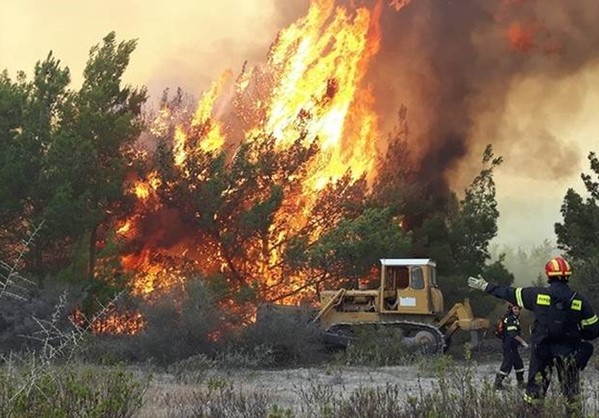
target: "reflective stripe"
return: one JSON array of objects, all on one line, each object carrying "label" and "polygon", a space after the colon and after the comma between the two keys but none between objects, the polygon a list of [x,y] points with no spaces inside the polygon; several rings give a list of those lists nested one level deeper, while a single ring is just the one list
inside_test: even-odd
[{"label": "reflective stripe", "polygon": [[550,305],[551,299],[550,295],[542,294],[538,294],[537,297],[536,303],[539,305],[548,306]]},{"label": "reflective stripe", "polygon": [[517,330],[519,328],[516,326],[508,326],[507,329],[509,331],[513,330]]},{"label": "reflective stripe", "polygon": [[517,288],[515,292],[516,301],[518,306],[524,307],[523,301],[522,298],[522,288]]},{"label": "reflective stripe", "polygon": [[572,301],[571,308],[572,310],[581,311],[582,307],[582,300],[575,299]]},{"label": "reflective stripe", "polygon": [[518,373],[524,372],[526,370],[523,368],[521,369],[515,369],[515,372]]},{"label": "reflective stripe", "polygon": [[581,322],[581,324],[583,327],[592,325],[598,322],[599,320],[599,318],[596,316],[598,315],[593,315],[593,316],[587,319],[583,319]]},{"label": "reflective stripe", "polygon": [[551,263],[553,267],[553,271],[556,272],[560,272],[561,270],[560,265],[557,259],[555,259],[555,258],[551,260]]}]

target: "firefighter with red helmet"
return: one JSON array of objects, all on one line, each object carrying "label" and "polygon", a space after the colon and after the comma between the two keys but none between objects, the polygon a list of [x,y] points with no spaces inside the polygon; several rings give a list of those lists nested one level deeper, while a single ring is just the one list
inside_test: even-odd
[{"label": "firefighter with red helmet", "polygon": [[507,314],[502,318],[503,331],[501,336],[502,340],[503,360],[498,373],[497,373],[494,385],[495,389],[499,390],[503,389],[503,381],[509,374],[514,367],[519,388],[525,388],[524,377],[524,366],[523,361],[517,349],[521,346],[528,349],[528,345],[522,337],[519,318],[520,312],[520,306],[510,303]]},{"label": "firefighter with red helmet", "polygon": [[549,286],[517,288],[491,284],[481,277],[470,277],[467,284],[472,288],[481,290],[535,312],[535,321],[531,340],[532,346],[527,385],[524,400],[533,405],[538,399],[544,396],[548,387],[553,364],[555,364],[563,393],[569,401],[570,408],[575,407],[579,388],[579,372],[586,364],[592,353],[592,345],[586,341],[596,339],[599,335],[599,319],[587,299],[582,295],[570,289],[568,281],[572,273],[571,265],[563,257],[555,257],[546,264],[545,269]]}]

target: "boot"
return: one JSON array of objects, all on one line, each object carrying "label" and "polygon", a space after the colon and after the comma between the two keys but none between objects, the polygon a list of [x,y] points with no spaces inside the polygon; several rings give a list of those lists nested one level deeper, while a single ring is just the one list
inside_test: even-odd
[{"label": "boot", "polygon": [[524,372],[517,372],[516,375],[518,388],[522,389],[526,388],[526,384],[524,380]]},{"label": "boot", "polygon": [[496,376],[494,384],[494,389],[497,390],[503,390],[504,388],[502,384],[502,382],[506,376],[500,373],[497,373]]}]

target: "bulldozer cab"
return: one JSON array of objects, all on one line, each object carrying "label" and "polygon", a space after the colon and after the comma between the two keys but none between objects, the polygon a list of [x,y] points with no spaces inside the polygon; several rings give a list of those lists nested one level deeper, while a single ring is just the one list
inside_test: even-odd
[{"label": "bulldozer cab", "polygon": [[443,311],[443,298],[436,281],[436,263],[429,259],[381,259],[381,271],[379,307],[378,311],[382,313],[421,314],[435,314]]}]

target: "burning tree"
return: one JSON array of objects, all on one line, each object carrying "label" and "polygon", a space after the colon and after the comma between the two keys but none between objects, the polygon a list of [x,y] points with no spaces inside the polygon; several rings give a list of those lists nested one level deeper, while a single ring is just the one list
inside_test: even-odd
[{"label": "burning tree", "polygon": [[[346,248],[334,263],[324,261],[324,256],[334,236],[347,239],[346,244],[363,232],[359,226],[368,218],[394,238],[401,234],[399,223],[392,221],[388,210],[367,211],[367,198],[375,171],[378,119],[373,109],[373,97],[364,79],[370,60],[378,51],[380,2],[373,7],[348,8],[336,6],[334,1],[313,2],[306,16],[281,32],[272,46],[266,66],[244,67],[237,78],[226,71],[204,95],[192,116],[165,107],[151,134],[157,146],[148,161],[146,178],[132,187],[140,199],[154,205],[140,205],[135,215],[122,224],[123,234],[133,239],[125,260],[125,268],[147,272],[156,268],[155,254],[160,253],[189,260],[207,276],[222,275],[232,291],[250,290],[261,301],[300,301],[303,293],[315,291],[313,285],[325,279],[342,279],[340,263],[372,265],[372,258],[354,254]],[[136,274],[135,287],[140,293],[149,292],[156,287],[155,275]],[[156,226],[155,219],[168,219],[166,224]]]},{"label": "burning tree", "polygon": [[[120,80],[136,42],[116,43],[114,33],[104,39],[104,44],[92,49],[82,90],[75,94],[65,90],[69,75],[49,59],[59,90],[59,112],[48,119],[49,141],[38,148],[46,166],[31,168],[44,180],[39,187],[45,200],[33,201],[37,193],[25,189],[23,201],[45,213],[55,234],[48,239],[63,252],[82,248],[84,269],[76,269],[77,255],[70,260],[74,273],[99,278],[112,285],[129,285],[133,294],[149,299],[185,284],[188,277],[199,276],[212,283],[222,283],[227,292],[221,303],[280,301],[296,303],[311,297],[322,286],[366,277],[378,258],[408,254],[434,256],[443,266],[452,256],[452,218],[461,208],[444,181],[444,169],[419,167],[425,157],[409,153],[406,109],[401,110],[398,134],[384,141],[368,72],[381,44],[381,12],[387,4],[398,10],[410,1],[381,2],[313,0],[306,15],[279,33],[263,65],[244,65],[238,75],[226,70],[208,89],[192,112],[179,92],[171,102],[166,96],[157,118],[140,137],[141,108],[146,90],[120,86]],[[11,139],[36,138],[31,127],[11,121],[0,134]],[[0,78],[0,93],[18,88],[4,76]],[[18,104],[28,96],[24,96],[6,97]],[[484,242],[496,232],[493,221]],[[422,175],[435,170],[434,180]],[[8,195],[0,183],[0,195]]]}]

